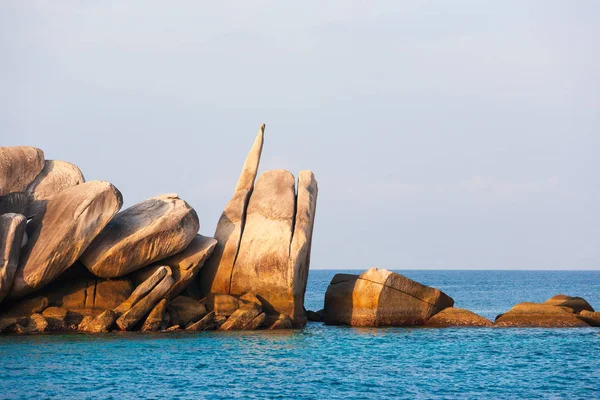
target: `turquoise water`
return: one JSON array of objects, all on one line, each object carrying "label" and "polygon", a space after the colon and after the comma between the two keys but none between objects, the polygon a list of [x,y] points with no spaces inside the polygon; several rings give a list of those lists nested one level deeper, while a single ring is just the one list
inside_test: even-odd
[{"label": "turquoise water", "polygon": [[[361,398],[370,399],[393,398],[600,398],[600,328],[566,329],[439,329],[409,328],[359,329],[310,323],[306,328],[298,331],[226,333],[212,332],[160,334],[116,333],[95,336],[78,334],[0,337],[0,398],[308,398]],[[453,297],[457,306],[467,308],[491,318],[521,301],[542,301],[558,293],[585,297],[595,308],[600,308],[600,272],[424,271],[399,271],[413,279],[440,288]],[[328,282],[336,271],[311,271],[309,279],[306,306],[310,309],[320,309]]]}]

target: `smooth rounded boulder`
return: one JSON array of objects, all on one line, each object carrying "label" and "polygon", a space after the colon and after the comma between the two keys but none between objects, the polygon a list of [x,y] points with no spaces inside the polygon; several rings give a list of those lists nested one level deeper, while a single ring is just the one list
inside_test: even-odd
[{"label": "smooth rounded boulder", "polygon": [[468,310],[454,307],[449,307],[436,314],[427,321],[424,326],[431,327],[489,327],[493,325],[491,321]]},{"label": "smooth rounded boulder", "polygon": [[22,241],[26,226],[26,220],[25,215],[10,213],[0,215],[0,303],[8,294],[12,285],[14,276],[17,270]]},{"label": "smooth rounded boulder", "polygon": [[42,170],[44,166],[44,155],[43,151],[37,148],[28,146],[14,146],[12,147],[0,147],[0,196],[13,192],[23,192]]},{"label": "smooth rounded boulder", "polygon": [[329,325],[372,326],[421,326],[435,314],[454,305],[454,300],[438,289],[423,285],[399,274],[386,270],[371,268],[360,275],[340,274],[335,275],[326,291],[324,313],[324,322]]},{"label": "smooth rounded boulder", "polygon": [[84,176],[78,167],[71,163],[58,160],[46,160],[42,171],[27,188],[25,192],[29,200],[27,212],[27,216],[31,217],[43,211],[47,200],[56,195],[65,189],[85,182]]},{"label": "smooth rounded boulder", "polygon": [[146,200],[118,213],[115,217],[96,238],[81,257],[81,261],[94,275],[105,278],[113,278],[123,276],[182,251],[187,247],[197,234],[199,227],[198,216],[192,207],[186,202],[180,199],[177,194],[166,194]]},{"label": "smooth rounded boulder", "polygon": [[589,324],[580,319],[571,308],[547,304],[541,304],[529,302],[524,302],[516,305],[507,312],[498,316],[493,325],[497,327],[529,327],[552,328],[581,327],[589,327]]},{"label": "smooth rounded boulder", "polygon": [[27,245],[23,248],[11,291],[9,297],[20,297],[46,286],[74,264],[77,260],[118,211],[122,205],[122,197],[120,192],[110,183],[103,181],[92,181],[65,189],[57,195],[48,200],[45,211],[35,216],[27,225],[27,233],[29,238]]},{"label": "smooth rounded boulder", "polygon": [[554,305],[555,306],[567,307],[573,310],[574,313],[580,313],[584,310],[594,312],[594,308],[584,299],[580,297],[574,297],[562,294],[558,294],[540,304]]}]

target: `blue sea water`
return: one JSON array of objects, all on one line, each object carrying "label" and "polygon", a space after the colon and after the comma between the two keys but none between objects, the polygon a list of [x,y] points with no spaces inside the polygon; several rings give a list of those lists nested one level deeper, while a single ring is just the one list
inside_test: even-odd
[{"label": "blue sea water", "polygon": [[[465,328],[446,329],[402,328],[361,329],[309,323],[304,329],[295,331],[212,332],[156,334],[116,333],[97,335],[73,334],[22,336],[0,336],[0,398],[112,398],[116,399],[163,398],[200,398],[223,399],[233,398],[326,399],[442,398],[451,399],[503,398],[580,399],[600,398],[600,328],[563,329]],[[398,271],[410,278],[441,289],[454,298],[457,306],[469,309],[491,319],[520,301],[542,301],[558,293],[585,297],[595,307],[600,309],[600,272],[500,271]],[[330,279],[337,271],[316,271],[310,271],[305,308],[316,310],[322,307],[324,294]]]}]

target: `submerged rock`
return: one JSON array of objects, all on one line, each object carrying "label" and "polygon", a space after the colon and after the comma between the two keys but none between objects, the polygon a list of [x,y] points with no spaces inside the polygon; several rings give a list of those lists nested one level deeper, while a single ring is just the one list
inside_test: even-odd
[{"label": "submerged rock", "polygon": [[430,318],[424,325],[428,327],[488,327],[492,325],[491,321],[468,310],[454,307],[448,307]]},{"label": "submerged rock", "polygon": [[20,297],[46,286],[73,265],[108,222],[117,212],[122,204],[122,198],[120,193],[111,183],[100,181],[92,181],[65,189],[57,195],[48,200],[44,213],[38,214],[27,224],[28,242],[22,252],[9,297]]},{"label": "submerged rock", "polygon": [[323,322],[324,320],[324,310],[314,311],[308,310],[307,309],[306,314],[308,321],[319,322]]},{"label": "submerged rock", "polygon": [[152,198],[131,207],[119,213],[115,217],[95,239],[82,256],[81,261],[91,272],[100,277],[107,278],[113,278],[126,275],[143,267],[178,253],[185,249],[195,237],[199,228],[199,221],[196,212],[184,201],[175,194],[167,194]]},{"label": "submerged rock", "polygon": [[26,189],[26,194],[29,200],[27,216],[31,217],[39,213],[44,211],[47,200],[56,195],[65,189],[85,182],[84,177],[79,168],[73,164],[64,161],[54,160],[46,160],[42,171]]},{"label": "submerged rock", "polygon": [[216,245],[216,239],[197,234],[190,244],[181,252],[135,272],[131,276],[135,284],[139,284],[153,274],[160,266],[165,265],[171,267],[173,279],[175,283],[171,289],[169,297],[174,298],[182,293],[193,281],[204,264],[205,261],[211,254]]},{"label": "submerged rock", "polygon": [[435,314],[449,307],[453,307],[454,301],[449,296],[437,289],[423,285],[391,271],[372,268],[359,275],[337,274],[330,283],[325,296],[324,321],[329,325],[374,326],[421,326]]},{"label": "submerged rock", "polygon": [[43,169],[44,165],[44,155],[43,151],[37,148],[26,146],[16,146],[12,147],[0,147],[0,196],[13,192],[24,192],[27,187]]},{"label": "submerged rock", "polygon": [[500,327],[540,327],[551,328],[574,327],[589,327],[587,323],[578,318],[571,308],[547,304],[541,304],[528,302],[524,302],[516,305],[506,313],[498,316],[493,325]]},{"label": "submerged rock", "polygon": [[18,265],[21,248],[21,244],[25,233],[26,223],[26,217],[20,214],[9,213],[0,215],[0,304],[10,291]]}]

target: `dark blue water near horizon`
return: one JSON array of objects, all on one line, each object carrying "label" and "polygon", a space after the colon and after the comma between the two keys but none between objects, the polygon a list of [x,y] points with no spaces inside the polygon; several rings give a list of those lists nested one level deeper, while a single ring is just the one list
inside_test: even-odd
[{"label": "dark blue water near horizon", "polygon": [[[322,399],[360,398],[369,399],[398,398],[430,399],[500,398],[581,399],[600,398],[600,328],[561,329],[467,328],[439,329],[413,328],[366,328],[330,327],[310,322],[303,330],[277,332],[115,333],[96,335],[74,334],[47,334],[31,336],[0,336],[0,398],[112,398],[116,399],[163,398],[237,398]],[[424,284],[439,288],[454,298],[457,306],[469,309],[491,319],[521,301],[542,301],[558,293],[584,297],[596,308],[600,308],[600,271],[416,271],[397,271]],[[334,273],[355,271],[314,270],[310,272],[306,296],[306,309],[322,308],[324,293]]]}]

